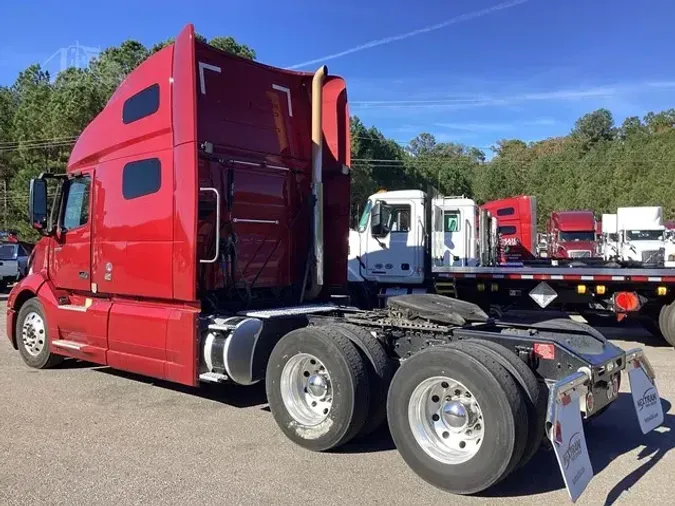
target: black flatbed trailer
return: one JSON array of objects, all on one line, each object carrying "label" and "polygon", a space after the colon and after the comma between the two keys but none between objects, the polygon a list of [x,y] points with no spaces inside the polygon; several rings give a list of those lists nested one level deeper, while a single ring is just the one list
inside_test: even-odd
[{"label": "black flatbed trailer", "polygon": [[675,346],[675,314],[673,309],[675,298],[675,268],[577,266],[569,264],[556,266],[546,265],[527,265],[513,266],[505,265],[478,267],[432,267],[433,288],[435,292],[474,302],[486,310],[495,308],[502,313],[511,309],[556,309],[578,314],[615,313],[620,320],[625,317],[636,318],[651,332],[662,337],[670,344]]}]

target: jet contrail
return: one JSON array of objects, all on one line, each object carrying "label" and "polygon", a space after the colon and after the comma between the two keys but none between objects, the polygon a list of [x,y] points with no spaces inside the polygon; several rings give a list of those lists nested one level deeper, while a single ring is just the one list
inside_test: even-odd
[{"label": "jet contrail", "polygon": [[371,41],[337,53],[332,54],[319,58],[307,61],[288,67],[290,69],[294,69],[344,56],[378,46],[405,39],[418,35],[441,29],[450,25],[477,18],[525,3],[530,0],[516,0],[503,3],[491,7],[458,16],[442,22],[409,32],[380,39]]}]

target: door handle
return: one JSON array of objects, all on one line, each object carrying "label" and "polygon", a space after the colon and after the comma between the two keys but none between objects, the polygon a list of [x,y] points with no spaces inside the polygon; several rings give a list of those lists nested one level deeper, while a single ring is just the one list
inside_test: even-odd
[{"label": "door handle", "polygon": [[79,273],[79,277],[85,279],[89,278],[88,277],[88,273],[85,271],[80,271]]},{"label": "door handle", "polygon": [[54,250],[56,252],[60,252],[62,249],[62,247],[55,247]]}]

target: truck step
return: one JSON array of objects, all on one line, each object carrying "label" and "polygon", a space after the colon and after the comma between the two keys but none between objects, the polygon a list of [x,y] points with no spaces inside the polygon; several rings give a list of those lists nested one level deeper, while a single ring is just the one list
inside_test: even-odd
[{"label": "truck step", "polygon": [[457,297],[457,293],[455,280],[454,279],[451,281],[437,281],[435,284],[435,289],[438,294],[454,298]]},{"label": "truck step", "polygon": [[234,329],[236,325],[213,323],[208,325],[208,329],[212,330],[225,331],[229,331]]},{"label": "truck step", "polygon": [[87,351],[88,347],[86,344],[73,341],[63,340],[54,340],[51,344],[56,347],[73,350],[85,352]]},{"label": "truck step", "polygon": [[57,305],[58,309],[65,310],[81,312],[86,312],[88,308],[88,306],[84,305],[64,304]]},{"label": "truck step", "polygon": [[199,377],[200,381],[208,382],[213,383],[223,383],[229,379],[227,375],[222,374],[214,372],[208,372],[206,373],[202,373]]}]

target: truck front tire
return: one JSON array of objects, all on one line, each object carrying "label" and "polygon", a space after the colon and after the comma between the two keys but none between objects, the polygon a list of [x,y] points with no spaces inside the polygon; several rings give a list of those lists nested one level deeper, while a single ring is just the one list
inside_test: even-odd
[{"label": "truck front tire", "polygon": [[491,487],[505,477],[513,462],[519,462],[523,454],[527,437],[527,414],[521,392],[507,370],[483,351],[472,347],[460,348],[448,345],[429,348],[414,355],[403,363],[394,376],[389,392],[387,406],[388,421],[393,440],[405,462],[421,478],[440,489],[456,494],[475,494]]},{"label": "truck front tire", "polygon": [[17,318],[15,330],[15,337],[17,346],[20,354],[23,360],[28,366],[38,369],[45,369],[53,367],[63,362],[64,357],[50,353],[48,329],[46,318],[42,305],[37,298],[32,298],[23,304],[20,309]]},{"label": "truck front tire", "polygon": [[288,332],[274,348],[269,359],[266,375],[266,389],[270,409],[276,422],[284,434],[296,444],[313,451],[326,451],[347,443],[357,435],[364,425],[368,413],[369,401],[369,384],[365,362],[355,345],[338,331],[324,327],[305,327]]}]

